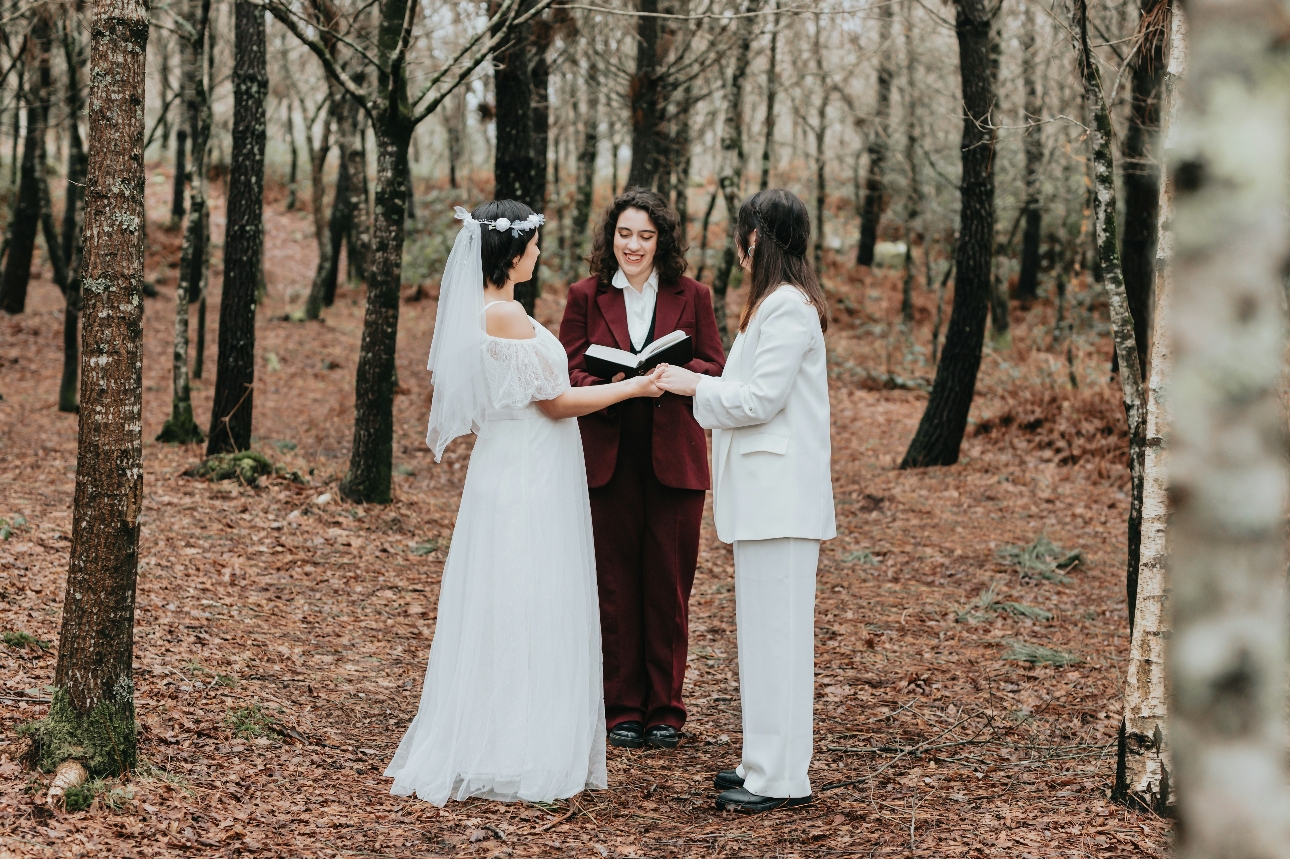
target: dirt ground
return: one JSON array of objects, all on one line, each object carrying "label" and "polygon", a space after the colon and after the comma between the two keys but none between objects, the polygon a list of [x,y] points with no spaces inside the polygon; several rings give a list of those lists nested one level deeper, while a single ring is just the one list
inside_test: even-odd
[{"label": "dirt ground", "polygon": [[[42,804],[48,777],[20,767],[18,725],[43,715],[53,674],[69,546],[77,418],[57,412],[62,301],[47,276],[33,282],[26,314],[0,320],[0,516],[16,525],[0,547],[0,630],[28,633],[51,647],[0,645],[0,856],[468,856],[472,857],[1165,856],[1171,839],[1167,822],[1109,803],[1127,638],[1123,568],[1126,497],[1123,414],[1106,373],[1109,344],[1087,333],[1069,370],[1064,348],[1051,348],[1052,305],[1015,310],[1012,346],[988,349],[961,464],[919,471],[895,470],[927,399],[919,390],[882,389],[874,374],[928,379],[932,371],[889,325],[899,304],[899,281],[831,265],[834,477],[840,535],[822,550],[817,612],[814,802],[804,808],[751,818],[714,812],[711,775],[737,763],[740,743],[732,559],[707,520],[692,602],[685,741],[675,752],[609,750],[610,789],[546,807],[471,801],[445,807],[392,796],[382,772],[415,710],[434,626],[439,578],[471,445],[457,441],[437,466],[422,442],[430,395],[425,364],[433,322],[433,299],[403,304],[399,337],[394,504],[359,508],[339,501],[335,486],[347,463],[363,295],[344,288],[322,324],[289,322],[283,316],[301,305],[315,265],[310,215],[266,207],[266,296],[257,333],[256,447],[309,479],[307,486],[274,477],[253,488],[184,477],[202,450],[152,443],[168,413],[178,234],[163,230],[168,184],[150,181],[149,269],[161,292],[145,306],[145,502],[138,587],[135,676],[142,762],[137,771],[107,782],[89,810],[52,813]],[[1022,573],[997,553],[1042,537],[1083,557],[1067,574]],[[218,305],[209,310],[206,373],[192,391],[199,424],[209,421]],[[936,295],[919,286],[913,342],[927,348]],[[551,285],[537,313],[549,325],[559,320],[562,289]],[[1065,668],[1010,659],[1039,645]],[[216,198],[215,235],[222,234],[222,202]]]}]

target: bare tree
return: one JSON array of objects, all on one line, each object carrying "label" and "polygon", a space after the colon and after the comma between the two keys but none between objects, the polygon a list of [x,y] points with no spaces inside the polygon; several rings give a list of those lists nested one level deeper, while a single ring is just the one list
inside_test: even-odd
[{"label": "bare tree", "polygon": [[956,463],[974,392],[984,338],[994,252],[994,149],[996,133],[992,116],[995,105],[995,79],[991,55],[997,6],[985,0],[957,0],[955,24],[959,48],[963,111],[960,225],[955,254],[955,289],[948,329],[928,404],[900,467],[911,468]]},{"label": "bare tree", "polygon": [[1022,37],[1020,42],[1024,93],[1023,111],[1025,172],[1024,177],[1025,193],[1022,240],[1021,265],[1017,290],[1018,297],[1026,301],[1035,299],[1037,294],[1042,228],[1042,188],[1041,171],[1044,158],[1042,128],[1043,104],[1039,92],[1036,46],[1035,0],[1024,0]]},{"label": "bare tree", "polygon": [[751,14],[759,8],[761,0],[745,0],[739,10],[745,14],[736,21],[736,35],[729,75],[725,82],[725,112],[720,144],[721,148],[718,172],[718,183],[726,208],[728,224],[726,245],[713,281],[714,309],[719,330],[724,344],[728,348],[733,339],[730,334],[726,316],[726,296],[730,277],[736,264],[735,243],[735,227],[738,211],[742,201],[742,183],[745,161],[743,134],[743,106],[744,84],[749,64],[755,24]]},{"label": "bare tree", "polygon": [[855,264],[866,266],[872,265],[879,220],[885,207],[887,194],[884,179],[884,168],[889,145],[890,121],[891,83],[894,76],[893,65],[893,53],[890,49],[893,12],[891,3],[880,3],[876,10],[879,20],[879,40],[877,82],[873,127],[869,137],[869,160],[864,199],[861,212],[860,235]]},{"label": "bare tree", "polygon": [[27,121],[19,185],[7,238],[7,254],[3,271],[0,275],[0,309],[12,314],[24,313],[32,262],[40,221],[39,180],[38,173],[43,167],[46,110],[50,77],[50,24],[48,16],[42,12],[33,17],[25,64],[36,70],[35,83],[28,83],[23,94]]},{"label": "bare tree", "polygon": [[1179,857],[1282,857],[1287,855],[1286,702],[1286,409],[1281,397],[1285,368],[1284,264],[1289,246],[1284,210],[1290,160],[1290,88],[1286,87],[1287,59],[1279,37],[1287,21],[1280,5],[1249,0],[1188,2],[1188,65],[1177,123],[1177,146],[1169,161],[1174,208],[1171,336],[1175,363],[1170,384],[1169,553],[1171,628],[1169,654],[1171,692],[1170,735],[1177,771]]},{"label": "bare tree", "polygon": [[775,104],[778,90],[777,67],[777,53],[780,28],[780,1],[776,0],[771,32],[767,61],[765,134],[761,158],[761,174],[759,190],[765,190],[769,187],[772,165],[772,153],[774,141],[776,118]]},{"label": "bare tree", "polygon": [[66,73],[66,130],[68,142],[68,155],[62,229],[62,256],[67,268],[67,280],[64,286],[65,300],[63,339],[64,359],[59,395],[59,411],[66,412],[79,412],[78,385],[80,352],[79,323],[81,304],[81,272],[83,260],[84,189],[87,166],[87,158],[80,131],[80,120],[84,107],[81,91],[82,71],[87,59],[79,26],[71,15],[62,20],[62,34]]},{"label": "bare tree", "polygon": [[528,11],[520,14],[516,0],[503,0],[484,29],[470,37],[460,51],[434,73],[415,96],[408,93],[407,64],[418,4],[405,0],[385,0],[380,5],[378,35],[373,51],[364,50],[360,59],[374,85],[358,81],[337,62],[317,35],[307,30],[298,15],[280,0],[269,0],[266,8],[318,57],[327,73],[359,105],[370,120],[377,147],[377,175],[366,310],[356,378],[355,424],[349,469],[339,489],[344,496],[357,501],[381,503],[390,502],[393,432],[394,363],[399,311],[399,294],[406,212],[409,142],[416,125],[432,114],[456,87],[518,27],[546,8],[552,0],[537,0]]},{"label": "bare tree", "polygon": [[1161,111],[1161,88],[1166,62],[1167,20],[1172,0],[1140,0],[1141,16],[1136,36],[1137,44],[1132,57],[1132,91],[1128,127],[1124,137],[1122,168],[1125,214],[1121,247],[1123,275],[1129,308],[1132,315],[1140,362],[1145,368],[1151,351],[1150,335],[1156,240],[1161,177],[1157,149]]},{"label": "bare tree", "polygon": [[92,774],[123,773],[135,766],[136,748],[132,671],[135,588],[143,485],[141,420],[142,390],[144,169],[143,165],[145,53],[149,27],[146,4],[137,0],[103,0],[96,9],[91,38],[88,164],[85,219],[85,306],[83,342],[87,356],[82,381],[71,551],[52,701],[47,718],[31,727],[34,759],[47,771],[71,756],[82,759]]},{"label": "bare tree", "polygon": [[[211,114],[204,77],[205,44],[209,25],[210,0],[188,0],[180,6],[181,58],[181,90],[193,146],[189,218],[183,241],[176,295],[176,310],[172,356],[172,410],[156,441],[187,444],[202,442],[205,438],[193,415],[188,364],[189,330],[189,306],[193,299],[193,288],[196,283],[199,299],[204,292],[203,282],[206,276],[205,249],[209,239],[209,217],[207,212],[205,167],[211,123]],[[182,177],[176,177],[182,191]]]},{"label": "bare tree", "polygon": [[265,23],[262,7],[247,0],[235,0],[235,54],[233,76],[234,104],[232,159],[225,237],[224,270],[220,307],[218,365],[206,454],[241,451],[250,447],[254,397],[256,295],[263,278],[263,196],[266,119],[265,101],[268,89]]}]

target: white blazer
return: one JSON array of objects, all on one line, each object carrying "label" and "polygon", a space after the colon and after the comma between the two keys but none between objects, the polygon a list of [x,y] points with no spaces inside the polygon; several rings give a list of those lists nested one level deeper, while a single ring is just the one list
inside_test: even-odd
[{"label": "white blazer", "polygon": [[830,463],[830,407],[827,383],[826,346],[816,309],[796,287],[784,283],[762,301],[746,330],[736,337],[721,378],[703,377],[693,399],[693,415],[701,426],[712,429],[714,514],[718,537],[723,542],[782,538],[829,539],[836,535]]}]

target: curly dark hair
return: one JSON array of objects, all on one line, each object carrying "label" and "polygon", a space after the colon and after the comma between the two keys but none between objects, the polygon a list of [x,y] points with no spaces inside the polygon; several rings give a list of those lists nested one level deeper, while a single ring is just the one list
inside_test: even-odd
[{"label": "curly dark hair", "polygon": [[[498,231],[486,226],[481,229],[481,260],[486,282],[496,287],[505,284],[513,267],[526,250],[533,237],[533,230],[513,234],[510,230]],[[496,200],[481,205],[472,212],[473,219],[493,221],[505,217],[513,222],[524,221],[533,214],[533,210],[525,204],[511,200]]]},{"label": "curly dark hair", "polygon": [[587,259],[592,274],[603,283],[610,283],[619,266],[614,251],[614,237],[619,216],[627,209],[634,208],[644,212],[658,231],[654,266],[661,284],[675,283],[685,272],[688,264],[686,258],[688,243],[678,214],[660,194],[642,187],[632,187],[617,197],[605,212],[600,227],[594,234],[592,251]]}]

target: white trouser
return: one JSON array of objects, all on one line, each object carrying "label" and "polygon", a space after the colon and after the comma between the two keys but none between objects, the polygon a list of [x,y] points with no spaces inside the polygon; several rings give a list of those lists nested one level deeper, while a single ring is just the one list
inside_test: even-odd
[{"label": "white trouser", "polygon": [[745,788],[753,794],[774,797],[804,797],[811,794],[808,771],[813,749],[814,646],[814,608],[820,540],[786,538],[734,542],[738,652],[743,732],[742,762],[737,771],[745,780]]}]

